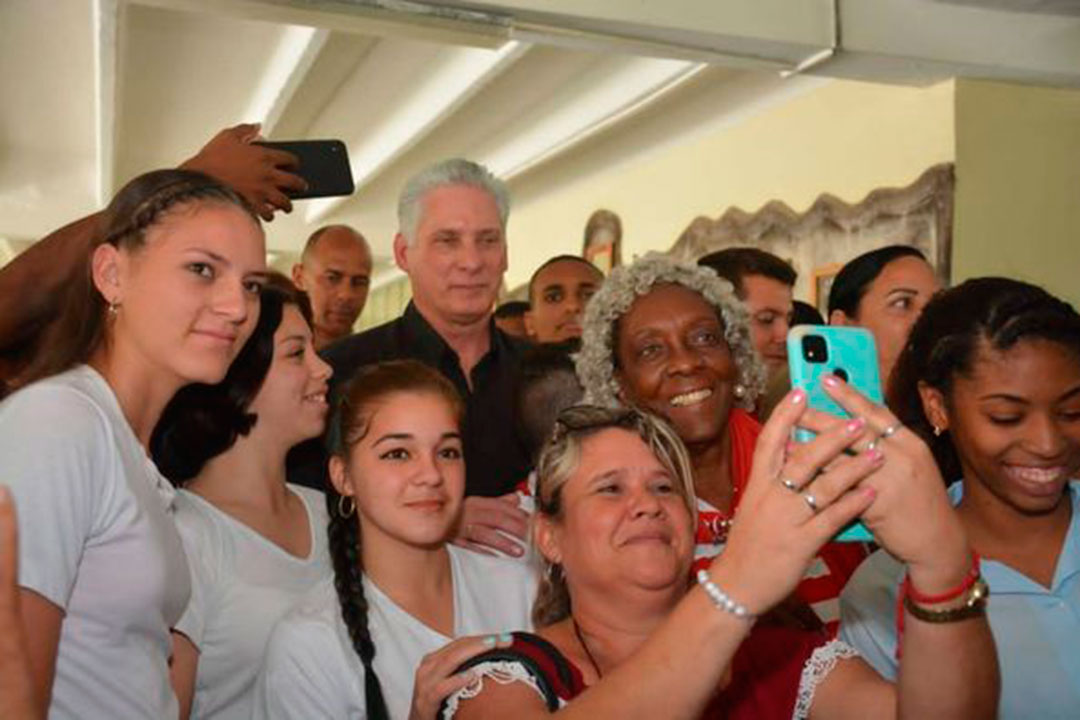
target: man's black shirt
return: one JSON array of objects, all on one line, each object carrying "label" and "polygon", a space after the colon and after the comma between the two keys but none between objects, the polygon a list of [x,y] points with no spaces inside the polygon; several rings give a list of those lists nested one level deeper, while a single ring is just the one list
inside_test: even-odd
[{"label": "man's black shirt", "polygon": [[[510,492],[530,472],[531,462],[516,429],[515,406],[521,353],[527,346],[496,328],[492,320],[490,327],[492,336],[490,349],[471,371],[472,391],[468,386],[457,355],[410,302],[400,318],[332,344],[319,353],[333,368],[331,396],[336,398],[344,384],[359,367],[376,362],[399,359],[415,359],[439,371],[457,388],[466,405],[463,439],[466,466],[466,495],[497,496]],[[299,445],[289,454],[288,481],[322,489],[326,480],[326,450],[322,441],[316,440]]]}]

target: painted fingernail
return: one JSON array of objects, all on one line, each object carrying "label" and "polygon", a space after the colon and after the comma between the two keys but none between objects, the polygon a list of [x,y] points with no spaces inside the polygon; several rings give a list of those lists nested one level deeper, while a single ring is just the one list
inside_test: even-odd
[{"label": "painted fingernail", "polygon": [[823,377],[822,381],[826,386],[833,387],[838,387],[840,383],[839,379],[834,376],[830,374]]},{"label": "painted fingernail", "polygon": [[865,420],[862,418],[856,418],[846,423],[845,429],[847,433],[852,434],[861,430],[865,425]]},{"label": "painted fingernail", "polygon": [[791,404],[800,404],[805,400],[806,394],[802,389],[796,389],[791,396]]},{"label": "painted fingernail", "polygon": [[511,554],[515,556],[519,556],[523,554],[523,549],[517,545],[513,545],[511,550]]},{"label": "painted fingernail", "polygon": [[505,632],[499,635],[499,642],[502,644],[508,644],[512,642],[513,638],[511,633]]},{"label": "painted fingernail", "polygon": [[494,647],[497,642],[497,636],[494,635],[484,636],[483,642],[484,646],[490,648]]},{"label": "painted fingernail", "polygon": [[875,448],[870,450],[868,454],[872,462],[877,462],[883,459],[884,455],[883,451],[879,448]]},{"label": "painted fingernail", "polygon": [[877,491],[872,487],[867,487],[863,489],[863,491],[867,498],[871,500],[875,499],[877,495]]}]

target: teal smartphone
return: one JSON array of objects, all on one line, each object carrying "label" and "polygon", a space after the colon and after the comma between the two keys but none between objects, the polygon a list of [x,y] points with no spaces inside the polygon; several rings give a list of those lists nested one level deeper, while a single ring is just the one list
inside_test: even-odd
[{"label": "teal smartphone", "polygon": [[[844,380],[873,402],[881,404],[883,400],[877,353],[873,335],[864,328],[832,326],[802,325],[790,329],[787,339],[788,360],[792,387],[804,389],[809,407],[844,418],[851,416],[826,394],[820,378],[827,374],[834,374]],[[873,541],[873,536],[861,522],[856,521],[844,528],[834,540],[838,542],[858,542]],[[810,431],[799,428],[794,432],[796,442],[808,442],[815,435]]]}]

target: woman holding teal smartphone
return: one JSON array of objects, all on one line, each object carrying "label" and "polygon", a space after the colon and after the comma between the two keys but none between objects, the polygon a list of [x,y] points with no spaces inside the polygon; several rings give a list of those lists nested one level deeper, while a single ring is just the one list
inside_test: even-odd
[{"label": "woman holding teal smartphone", "polygon": [[[667,423],[641,410],[576,406],[561,413],[538,461],[534,540],[546,570],[533,612],[537,633],[514,633],[512,644],[465,663],[457,672],[474,678],[446,702],[455,720],[582,718],[693,720],[763,720],[865,718],[992,718],[996,711],[997,679],[994,646],[983,616],[985,598],[962,611],[914,599],[968,584],[971,551],[926,446],[908,431],[897,430],[883,446],[866,451],[866,442],[897,422],[891,413],[830,376],[828,393],[860,420],[844,422],[808,409],[804,392],[792,390],[763,428],[738,518],[724,552],[686,584],[693,553],[694,477],[683,445]],[[820,634],[771,626],[759,617],[792,591],[816,550],[844,524],[862,513],[886,546],[909,560],[903,679],[894,686],[872,671],[847,644]],[[786,443],[796,425],[815,430],[815,440],[787,452]],[[907,522],[917,512],[926,524]]]},{"label": "woman holding teal smartphone", "polygon": [[[1080,634],[1080,431],[1080,316],[1071,306],[1034,286],[1001,277],[969,280],[929,302],[898,361],[888,395],[898,418],[929,444],[945,478],[957,480],[948,491],[975,550],[982,554],[982,570],[994,594],[987,615],[999,649],[1002,675],[1001,718],[1080,718],[1080,656],[1075,643]],[[897,636],[893,621],[902,570],[898,561],[883,551],[872,556],[853,577],[842,598],[842,635],[885,677],[895,676]]]}]

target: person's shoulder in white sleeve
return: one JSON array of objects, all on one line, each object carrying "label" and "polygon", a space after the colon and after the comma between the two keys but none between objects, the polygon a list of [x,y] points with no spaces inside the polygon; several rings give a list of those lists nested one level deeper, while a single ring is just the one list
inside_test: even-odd
[{"label": "person's shoulder in white sleeve", "polygon": [[364,704],[362,672],[355,672],[359,663],[347,654],[337,595],[331,580],[327,580],[314,587],[275,627],[268,644],[263,666],[256,682],[253,718],[260,720],[341,720],[362,717]]},{"label": "person's shoulder in white sleeve", "polygon": [[896,602],[898,587],[904,572],[904,565],[883,550],[878,550],[863,562],[852,576],[840,597],[840,621],[839,638],[856,649],[862,658],[884,677],[892,681],[896,679],[898,663],[896,656]]}]

